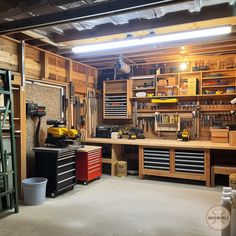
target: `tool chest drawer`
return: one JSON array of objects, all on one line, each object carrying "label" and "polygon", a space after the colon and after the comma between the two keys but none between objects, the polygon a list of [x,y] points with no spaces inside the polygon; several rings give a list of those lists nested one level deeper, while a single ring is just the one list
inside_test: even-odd
[{"label": "tool chest drawer", "polygon": [[48,179],[47,187],[46,191],[48,196],[54,197],[61,193],[62,193],[73,188],[76,183],[76,148],[35,148],[35,158],[36,176],[40,177],[44,177]]},{"label": "tool chest drawer", "polygon": [[73,169],[75,168],[75,161],[71,161],[71,162],[61,165],[58,165],[57,171],[58,173],[62,173]]},{"label": "tool chest drawer", "polygon": [[117,118],[123,117],[127,118],[127,96],[125,95],[118,95],[120,96],[114,95],[106,95],[104,99],[105,99],[104,106],[104,118],[110,117]]},{"label": "tool chest drawer", "polygon": [[131,80],[116,80],[112,81],[104,81],[103,84],[103,118],[106,119],[130,119],[132,114],[132,107],[130,99],[132,90],[131,85]]},{"label": "tool chest drawer", "polygon": [[170,151],[166,149],[148,148],[144,148],[144,169],[149,169],[164,170],[169,171],[170,169]]},{"label": "tool chest drawer", "polygon": [[176,150],[175,153],[175,172],[186,172],[203,174],[204,172],[204,151],[198,151],[188,150],[190,151],[182,150]]},{"label": "tool chest drawer", "polygon": [[98,146],[84,146],[86,147],[77,150],[76,159],[76,173],[77,181],[86,184],[90,181],[101,177],[102,173],[102,148]]}]

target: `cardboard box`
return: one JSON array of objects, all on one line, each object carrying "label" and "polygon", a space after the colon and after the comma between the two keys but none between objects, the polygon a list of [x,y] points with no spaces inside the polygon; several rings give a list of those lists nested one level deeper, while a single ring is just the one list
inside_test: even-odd
[{"label": "cardboard box", "polygon": [[214,128],[210,128],[211,136],[211,142],[216,143],[228,143],[229,141],[229,129],[222,129]]},{"label": "cardboard box", "polygon": [[166,79],[162,78],[164,79],[160,78],[159,79],[157,82],[157,85],[160,86],[167,86],[167,82]]},{"label": "cardboard box", "polygon": [[229,142],[231,146],[236,146],[236,131],[230,131],[229,134]]},{"label": "cardboard box", "polygon": [[171,86],[176,86],[177,85],[176,81],[176,77],[169,77],[168,80],[168,85]]}]

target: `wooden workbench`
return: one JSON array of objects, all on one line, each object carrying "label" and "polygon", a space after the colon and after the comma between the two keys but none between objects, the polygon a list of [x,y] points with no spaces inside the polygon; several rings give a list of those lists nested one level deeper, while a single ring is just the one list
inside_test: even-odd
[{"label": "wooden workbench", "polygon": [[131,145],[144,146],[155,147],[180,148],[209,149],[233,150],[236,150],[236,146],[230,146],[229,143],[213,143],[210,141],[190,141],[186,142],[174,140],[154,139],[138,139],[134,140],[126,139],[119,139],[99,138],[89,138],[84,142],[89,143],[97,143],[106,144],[127,145]]},{"label": "wooden workbench", "polygon": [[146,175],[151,175],[187,179],[206,181],[206,186],[210,186],[211,166],[210,150],[220,150],[222,151],[227,150],[236,151],[236,146],[231,146],[227,143],[213,143],[209,141],[190,141],[186,142],[174,140],[152,139],[138,139],[134,140],[124,139],[92,138],[90,138],[85,140],[87,144],[111,144],[111,159],[103,158],[103,163],[107,163],[111,164],[111,175],[115,175],[116,171],[116,163],[118,160],[122,160],[123,153],[122,152],[124,145],[133,145],[138,146],[139,150],[138,160],[139,158],[139,176],[141,180]]}]

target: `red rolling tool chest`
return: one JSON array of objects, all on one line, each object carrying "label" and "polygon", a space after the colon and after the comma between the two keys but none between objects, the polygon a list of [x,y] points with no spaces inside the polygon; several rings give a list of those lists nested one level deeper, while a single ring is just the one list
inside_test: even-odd
[{"label": "red rolling tool chest", "polygon": [[98,146],[85,146],[77,150],[76,157],[76,174],[77,182],[82,182],[85,184],[92,180],[100,178],[102,174],[102,148]]}]

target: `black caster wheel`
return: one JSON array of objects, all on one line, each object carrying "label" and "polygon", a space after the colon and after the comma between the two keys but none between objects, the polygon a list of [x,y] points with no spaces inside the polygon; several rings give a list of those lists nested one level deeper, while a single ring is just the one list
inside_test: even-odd
[{"label": "black caster wheel", "polygon": [[55,193],[51,193],[50,197],[51,196],[53,198],[57,197],[56,196],[56,194]]}]

